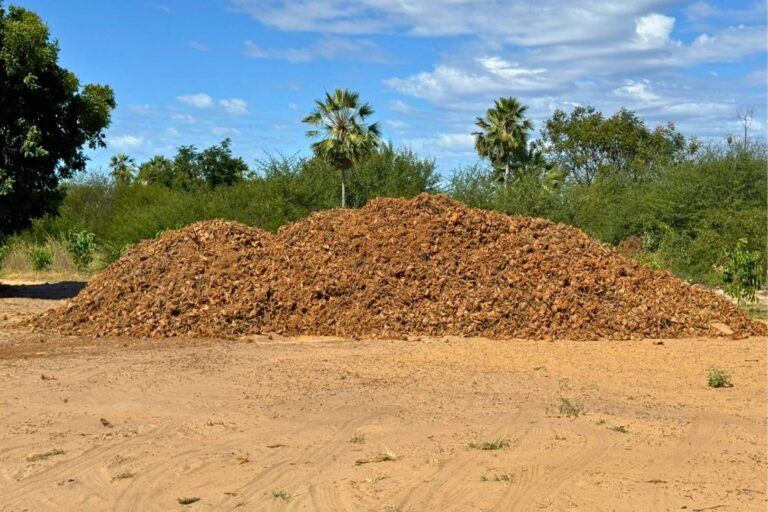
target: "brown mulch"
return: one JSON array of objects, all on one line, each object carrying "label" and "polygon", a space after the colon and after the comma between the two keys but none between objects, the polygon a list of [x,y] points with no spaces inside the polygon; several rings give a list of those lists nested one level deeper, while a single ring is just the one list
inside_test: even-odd
[{"label": "brown mulch", "polygon": [[616,254],[575,228],[535,218],[515,217],[468,207],[445,196],[422,194],[414,199],[376,199],[363,208],[320,212],[281,229],[276,235],[228,221],[203,221],[138,244],[96,277],[65,306],[38,318],[36,326],[64,333],[84,335],[177,336],[215,336],[265,333],[389,337],[422,334],[548,339],[603,339],[662,338],[725,335],[711,324],[725,324],[736,337],[766,333],[766,325],[753,321],[723,297]]}]

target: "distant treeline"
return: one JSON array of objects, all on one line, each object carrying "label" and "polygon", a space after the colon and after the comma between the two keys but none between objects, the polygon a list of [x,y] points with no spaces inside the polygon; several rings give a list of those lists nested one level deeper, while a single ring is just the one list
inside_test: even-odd
[{"label": "distant treeline", "polygon": [[[614,245],[632,236],[641,241],[640,259],[652,267],[668,269],[684,278],[713,285],[720,283],[722,255],[745,237],[749,248],[763,252],[768,242],[766,189],[766,145],[745,139],[707,146],[684,137],[671,124],[650,129],[630,111],[621,110],[608,119],[592,108],[578,108],[570,114],[557,111],[541,130],[542,137],[515,149],[504,161],[492,158],[442,177],[437,173],[434,160],[418,156],[408,149],[383,144],[349,170],[347,199],[349,207],[359,207],[375,197],[411,197],[423,192],[444,192],[472,206],[521,215],[537,216],[577,226],[593,237]],[[114,157],[111,177],[92,174],[66,185],[66,195],[57,215],[39,219],[17,239],[39,243],[80,231],[92,232],[105,262],[115,259],[127,245],[200,219],[225,218],[273,231],[314,211],[339,207],[338,175],[322,157],[272,157],[250,166],[232,154],[227,140],[203,151],[190,146],[181,147],[173,158],[155,157],[138,165],[125,155]]]}]

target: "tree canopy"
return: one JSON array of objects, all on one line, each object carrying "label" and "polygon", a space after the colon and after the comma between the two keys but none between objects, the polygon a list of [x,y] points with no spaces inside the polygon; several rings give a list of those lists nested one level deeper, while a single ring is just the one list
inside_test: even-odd
[{"label": "tree canopy", "polygon": [[315,100],[315,108],[302,122],[316,126],[305,133],[309,138],[321,138],[312,144],[312,149],[316,155],[328,161],[330,165],[341,173],[341,196],[342,208],[346,207],[346,188],[347,172],[363,157],[371,153],[380,144],[380,132],[377,123],[367,124],[365,120],[375,112],[368,103],[361,103],[358,93],[345,89],[336,89],[333,94],[326,93],[324,100]]},{"label": "tree canopy", "polygon": [[509,181],[511,172],[523,170],[523,165],[513,166],[513,159],[518,155],[521,165],[525,157],[529,156],[526,152],[528,134],[533,128],[533,123],[524,116],[528,108],[513,97],[503,97],[495,100],[494,107],[487,110],[485,117],[477,117],[476,124],[481,131],[472,133],[475,137],[475,146],[480,156],[489,160],[494,169],[505,183]]},{"label": "tree canopy", "polygon": [[36,13],[20,7],[12,6],[5,8],[0,1],[0,237],[19,231],[29,225],[32,218],[55,212],[62,195],[59,182],[84,169],[87,160],[82,147],[104,147],[104,130],[110,123],[111,112],[116,106],[113,92],[109,86],[89,84],[82,85],[74,74],[58,65],[58,42],[50,39],[49,29]]},{"label": "tree canopy", "polygon": [[679,163],[694,152],[696,147],[695,141],[689,141],[670,123],[650,130],[634,112],[622,108],[609,118],[605,118],[601,112],[590,106],[578,106],[569,114],[561,110],[556,110],[541,131],[543,151],[563,170],[568,180],[584,185],[588,185],[611,173],[618,173],[622,176],[637,181],[647,180],[663,164]]}]

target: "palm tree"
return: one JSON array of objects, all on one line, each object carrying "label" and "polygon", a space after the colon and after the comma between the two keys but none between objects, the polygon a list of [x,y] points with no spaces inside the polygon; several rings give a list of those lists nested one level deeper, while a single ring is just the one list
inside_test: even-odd
[{"label": "palm tree", "polygon": [[316,155],[327,160],[333,168],[341,173],[341,207],[346,208],[346,182],[347,174],[354,164],[374,150],[380,144],[378,123],[366,124],[366,119],[375,112],[368,103],[360,103],[358,93],[345,89],[336,89],[333,94],[325,93],[325,100],[315,100],[315,109],[301,121],[318,127],[305,132],[309,138],[322,137],[311,145]]},{"label": "palm tree", "polygon": [[132,181],[135,169],[135,160],[124,153],[119,153],[112,156],[110,160],[109,166],[111,170],[110,174],[118,185],[127,185]]},{"label": "palm tree", "polygon": [[506,184],[509,179],[511,164],[516,152],[526,147],[528,132],[533,129],[533,123],[524,116],[528,108],[513,97],[503,98],[496,99],[494,108],[488,109],[484,118],[478,117],[476,123],[481,131],[474,132],[476,149],[481,157],[488,158],[494,167],[500,167],[504,169],[503,178]]}]

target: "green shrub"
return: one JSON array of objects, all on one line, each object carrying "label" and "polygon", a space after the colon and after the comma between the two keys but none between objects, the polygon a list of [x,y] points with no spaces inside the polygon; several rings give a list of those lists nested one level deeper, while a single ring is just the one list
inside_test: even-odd
[{"label": "green shrub", "polygon": [[51,249],[45,247],[30,248],[29,255],[33,270],[37,271],[41,271],[49,268],[53,261],[53,255]]},{"label": "green shrub", "polygon": [[723,369],[718,367],[710,367],[708,375],[708,385],[713,388],[732,387],[731,378],[729,374]]},{"label": "green shrub", "polygon": [[756,291],[761,287],[763,280],[763,271],[761,263],[761,253],[757,251],[750,251],[746,249],[748,241],[742,237],[733,248],[725,252],[725,265],[722,276],[725,286],[725,292],[740,302],[744,300],[751,302],[756,302]]},{"label": "green shrub", "polygon": [[78,269],[84,269],[88,267],[93,260],[93,253],[96,247],[94,241],[95,235],[86,231],[80,231],[78,232],[70,231],[67,236],[67,250]]}]

